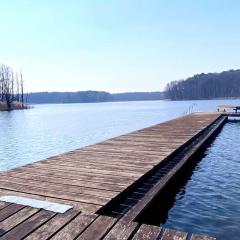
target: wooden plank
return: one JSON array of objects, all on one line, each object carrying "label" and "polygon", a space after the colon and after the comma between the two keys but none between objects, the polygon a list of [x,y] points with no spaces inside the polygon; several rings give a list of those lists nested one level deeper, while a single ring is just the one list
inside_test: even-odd
[{"label": "wooden plank", "polygon": [[156,226],[150,225],[142,224],[138,231],[137,232],[132,239],[135,240],[157,240],[159,235],[161,231],[161,228]]},{"label": "wooden plank", "polygon": [[0,221],[2,221],[12,215],[17,212],[23,208],[25,207],[22,205],[15,204],[11,204],[1,210],[0,213]]},{"label": "wooden plank", "polygon": [[187,233],[174,230],[170,229],[165,229],[163,233],[163,237],[162,235],[161,240],[186,240],[187,238],[188,233],[187,235]]},{"label": "wooden plank", "polygon": [[37,213],[22,223],[18,225],[7,233],[2,237],[1,236],[1,240],[18,240],[24,238],[44,223],[50,219],[55,215],[55,213],[43,210],[42,210]]},{"label": "wooden plank", "polygon": [[0,236],[4,235],[5,234],[13,228],[33,215],[39,211],[41,210],[29,207],[25,207],[11,216],[1,222],[0,223]]},{"label": "wooden plank", "polygon": [[192,235],[190,240],[216,240],[216,238],[204,235],[194,234]]},{"label": "wooden plank", "polygon": [[8,206],[9,204],[10,206],[10,203],[1,201],[0,204],[0,210]]},{"label": "wooden plank", "polygon": [[117,220],[118,219],[108,217],[106,216],[100,216],[76,239],[78,240],[95,240],[102,239],[104,235],[108,232]]},{"label": "wooden plank", "polygon": [[134,222],[126,222],[122,220],[119,220],[117,223],[110,231],[105,237],[104,240],[125,240],[129,239],[129,238],[137,228],[139,225],[138,223]]},{"label": "wooden plank", "polygon": [[80,214],[74,219],[70,222],[63,228],[52,237],[51,240],[65,240],[75,239],[82,231],[86,228],[95,220],[97,216],[95,215],[86,215]]},{"label": "wooden plank", "polygon": [[46,240],[50,238],[52,236],[59,230],[63,227],[69,222],[75,218],[79,213],[79,211],[72,209],[71,209],[66,212],[62,214],[58,214],[56,215],[47,222],[37,229],[31,234],[27,237],[26,236],[25,240]]}]

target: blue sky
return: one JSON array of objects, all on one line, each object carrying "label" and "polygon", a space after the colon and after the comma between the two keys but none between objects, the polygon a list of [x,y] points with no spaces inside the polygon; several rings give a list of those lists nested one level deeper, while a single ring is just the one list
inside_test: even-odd
[{"label": "blue sky", "polygon": [[113,92],[136,91],[154,91],[163,90],[166,83],[172,80],[179,80],[197,73],[208,72],[214,72],[239,68],[240,56],[240,13],[240,1],[210,0],[175,0],[171,1],[151,0],[63,0],[10,0],[6,1],[0,0],[1,11],[0,18],[0,62],[12,66],[15,70],[22,69],[28,91],[73,91],[94,89]]}]

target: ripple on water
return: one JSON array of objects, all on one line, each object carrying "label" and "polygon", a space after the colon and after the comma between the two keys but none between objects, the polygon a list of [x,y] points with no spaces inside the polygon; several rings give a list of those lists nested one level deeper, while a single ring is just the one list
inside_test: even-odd
[{"label": "ripple on water", "polygon": [[168,218],[163,226],[191,232],[206,234],[215,236],[219,239],[224,239],[239,240],[240,232],[240,146],[240,123],[234,122],[235,123],[230,122],[225,125],[223,129],[212,145],[207,149],[206,154],[198,164],[189,180],[176,196],[173,206],[168,213]]}]

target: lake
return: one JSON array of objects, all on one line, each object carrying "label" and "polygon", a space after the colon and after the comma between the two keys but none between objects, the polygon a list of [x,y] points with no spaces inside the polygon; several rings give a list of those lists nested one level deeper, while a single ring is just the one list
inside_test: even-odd
[{"label": "lake", "polygon": [[[239,143],[240,125],[240,121],[230,121],[224,127],[216,139],[206,151],[202,159],[196,165],[192,172],[185,172],[186,181],[184,180],[185,184],[181,182],[182,187],[177,187],[172,193],[167,196],[159,198],[148,214],[152,224],[156,225],[160,225],[167,228],[172,228],[187,232],[191,232],[210,235],[215,237],[219,240],[231,239],[232,240],[238,240],[240,233],[239,223],[240,209],[240,190],[239,186],[240,182],[240,161],[239,157],[240,153]],[[167,202],[168,207],[163,202]]]},{"label": "lake", "polygon": [[71,150],[92,144],[117,136],[171,119],[182,115],[194,104],[194,111],[214,111],[217,105],[224,104],[239,104],[240,100],[212,100],[208,101],[152,101],[93,103],[71,104],[57,104],[35,105],[33,109],[8,112],[0,112],[0,124],[1,128],[0,137],[0,171],[4,171]]}]

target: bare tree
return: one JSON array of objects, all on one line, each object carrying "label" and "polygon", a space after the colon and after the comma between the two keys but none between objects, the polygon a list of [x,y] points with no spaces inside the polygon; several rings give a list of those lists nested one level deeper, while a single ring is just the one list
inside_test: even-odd
[{"label": "bare tree", "polygon": [[[6,104],[8,110],[11,110],[17,103],[18,101],[21,105],[21,108],[25,108],[24,99],[24,83],[22,75],[22,73],[20,73],[20,81],[19,79],[19,75],[18,73],[14,73],[12,69],[8,66],[4,65],[0,65],[0,102]],[[20,96],[21,93],[21,98]]]},{"label": "bare tree", "polygon": [[22,75],[22,72],[20,72],[20,81],[21,95],[21,100],[22,108],[24,108],[24,83]]}]

